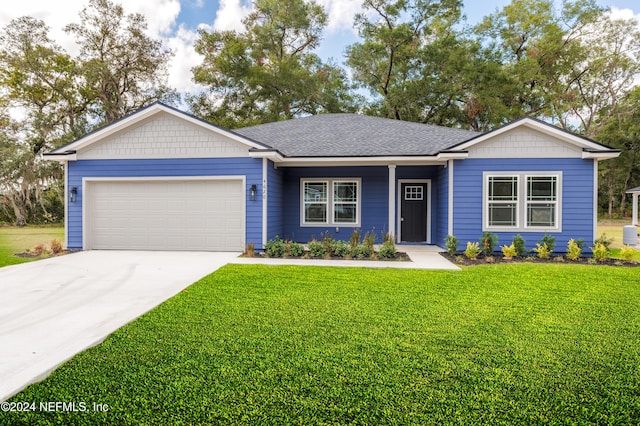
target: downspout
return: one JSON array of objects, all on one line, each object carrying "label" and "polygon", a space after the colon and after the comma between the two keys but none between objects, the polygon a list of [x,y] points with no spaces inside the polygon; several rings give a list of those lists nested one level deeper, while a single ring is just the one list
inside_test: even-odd
[{"label": "downspout", "polygon": [[268,214],[268,193],[267,189],[268,181],[268,162],[267,158],[263,158],[262,171],[262,231],[262,248],[265,249],[267,242],[267,236]]}]

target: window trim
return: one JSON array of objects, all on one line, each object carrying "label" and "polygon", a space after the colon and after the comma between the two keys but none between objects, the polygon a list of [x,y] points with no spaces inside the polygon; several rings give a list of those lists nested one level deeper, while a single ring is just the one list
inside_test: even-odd
[{"label": "window trim", "polygon": [[[362,190],[362,178],[337,177],[333,178],[300,178],[300,227],[325,227],[329,226],[342,227],[360,227],[361,222]],[[306,222],[305,215],[305,183],[327,183],[327,220],[324,222]],[[356,200],[355,204],[356,212],[356,222],[340,222],[335,220],[334,183],[356,183]]]},{"label": "window trim", "polygon": [[[563,202],[562,191],[563,184],[562,179],[563,175],[562,171],[526,171],[522,172],[512,171],[502,171],[490,172],[483,172],[482,195],[482,230],[494,232],[562,232],[562,206]],[[489,226],[489,177],[517,177],[517,183],[516,220],[516,226]],[[528,200],[528,177],[554,177],[556,180],[556,197],[555,201],[533,202]],[[528,226],[528,208],[530,204],[555,204],[555,226]]]}]

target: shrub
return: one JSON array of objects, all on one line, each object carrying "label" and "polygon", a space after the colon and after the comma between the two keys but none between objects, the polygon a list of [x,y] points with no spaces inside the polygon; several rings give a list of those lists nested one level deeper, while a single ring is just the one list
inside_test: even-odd
[{"label": "shrub", "polygon": [[609,249],[614,239],[612,238],[607,238],[606,233],[602,233],[600,237],[595,240],[594,243],[593,247],[597,246],[599,244],[603,245],[605,248]]},{"label": "shrub", "polygon": [[498,236],[488,231],[484,231],[480,239],[480,245],[482,253],[486,255],[493,253],[494,249],[498,242]]},{"label": "shrub", "polygon": [[392,233],[388,232],[384,232],[383,237],[383,243],[387,241],[395,242],[394,241],[394,236]]},{"label": "shrub", "polygon": [[504,245],[501,250],[503,254],[505,259],[510,259],[517,255],[517,251],[513,242],[510,246]]},{"label": "shrub", "polygon": [[352,250],[360,243],[360,235],[361,237],[360,229],[354,229],[351,235],[349,241],[351,251]]},{"label": "shrub", "polygon": [[324,257],[324,256],[326,252],[323,244],[314,239],[308,243],[309,252],[312,258],[313,257]]},{"label": "shrub", "polygon": [[350,252],[350,247],[348,243],[344,241],[339,240],[335,240],[332,244],[331,250],[335,256],[342,257],[343,257],[347,256]]},{"label": "shrub", "polygon": [[251,242],[247,243],[244,254],[247,257],[254,257],[255,255],[255,244]]},{"label": "shrub", "polygon": [[624,245],[620,250],[620,255],[624,261],[632,261],[634,257],[637,252],[637,250],[627,245]]},{"label": "shrub", "polygon": [[445,239],[445,244],[447,251],[450,255],[455,255],[458,249],[458,239],[453,235],[448,235]]},{"label": "shrub", "polygon": [[366,232],[363,238],[363,243],[368,246],[371,250],[373,253],[373,249],[375,242],[376,238],[375,231],[371,230],[373,231]]},{"label": "shrub", "polygon": [[52,239],[50,243],[50,248],[53,254],[58,254],[62,252],[63,251],[63,247],[61,241],[56,239]]},{"label": "shrub", "polygon": [[286,246],[285,242],[276,235],[273,239],[269,240],[265,246],[265,253],[270,257],[283,257],[286,252]]},{"label": "shrub", "polygon": [[592,247],[593,255],[594,259],[597,261],[603,261],[609,258],[609,249],[604,243],[600,242],[598,242]]},{"label": "shrub", "polygon": [[512,242],[513,245],[515,249],[517,257],[518,256],[522,256],[526,253],[525,246],[525,241],[521,235],[519,234],[518,234],[513,237]]},{"label": "shrub", "polygon": [[552,236],[545,233],[543,237],[538,243],[540,243],[540,245],[546,245],[549,251],[549,253],[553,252],[555,247],[556,242],[556,238]]},{"label": "shrub", "polygon": [[39,255],[47,254],[47,251],[45,245],[41,243],[40,243],[38,244],[37,244],[30,249],[29,252],[36,256],[41,256]]},{"label": "shrub", "polygon": [[479,247],[479,243],[477,242],[471,243],[473,242],[467,242],[467,245],[464,254],[467,258],[472,259],[476,259],[480,253],[481,251]]},{"label": "shrub", "polygon": [[361,243],[356,246],[356,247],[352,249],[350,253],[353,258],[360,259],[370,258],[373,253],[373,251],[367,244],[363,243]]},{"label": "shrub", "polygon": [[378,252],[379,257],[388,259],[393,258],[396,256],[396,249],[395,245],[392,240],[388,240],[384,241]]},{"label": "shrub", "polygon": [[568,240],[567,251],[566,257],[571,260],[576,260],[580,258],[582,252],[582,248],[580,243],[573,239]]},{"label": "shrub", "polygon": [[304,247],[300,244],[296,242],[291,241],[287,241],[287,253],[292,256],[296,257],[300,257],[303,256],[304,252]]},{"label": "shrub", "polygon": [[533,248],[533,251],[537,253],[538,258],[543,259],[549,259],[552,251],[546,242],[539,242],[537,243],[536,244],[536,248]]},{"label": "shrub", "polygon": [[327,232],[327,233],[323,238],[321,233],[322,240],[322,244],[324,249],[325,255],[329,254],[329,256],[333,253],[332,249],[332,245],[334,240],[332,236]]}]

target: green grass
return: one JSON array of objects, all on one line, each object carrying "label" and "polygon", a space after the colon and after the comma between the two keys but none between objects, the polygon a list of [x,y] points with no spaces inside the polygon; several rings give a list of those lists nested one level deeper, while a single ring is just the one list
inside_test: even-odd
[{"label": "green grass", "polygon": [[10,413],[5,419],[7,424],[372,424],[637,424],[640,420],[640,280],[637,269],[602,266],[520,264],[476,266],[459,272],[248,265],[228,265],[207,277],[59,368],[46,381],[30,386],[10,401],[59,401],[109,405],[109,412],[73,413]]},{"label": "green grass", "polygon": [[4,226],[0,226],[0,267],[13,264],[21,263],[39,259],[37,258],[26,258],[16,257],[15,254],[24,252],[39,244],[48,244],[51,240],[56,239],[62,241],[64,238],[64,227],[61,225],[48,225],[44,226],[28,226],[24,227]]}]

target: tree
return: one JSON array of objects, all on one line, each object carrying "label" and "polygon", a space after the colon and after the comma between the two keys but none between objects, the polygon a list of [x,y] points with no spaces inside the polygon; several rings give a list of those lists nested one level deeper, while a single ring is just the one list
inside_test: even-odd
[{"label": "tree", "polygon": [[29,209],[37,202],[46,213],[46,207],[41,196],[46,187],[54,187],[63,174],[60,165],[42,160],[42,153],[58,146],[86,131],[83,120],[75,115],[84,109],[76,87],[78,72],[77,64],[48,37],[48,27],[41,21],[26,17],[13,21],[0,33],[0,84],[2,95],[0,121],[2,131],[0,165],[1,176],[0,188],[12,207],[16,225],[21,226],[26,224]]},{"label": "tree", "polygon": [[79,24],[74,23],[66,26],[64,31],[76,35],[76,41],[80,47],[80,54],[78,59],[82,65],[82,73],[84,80],[84,96],[89,100],[92,112],[101,124],[108,124],[156,100],[171,101],[177,97],[176,93],[166,85],[168,61],[172,54],[170,50],[164,48],[161,41],[153,39],[146,35],[147,24],[145,18],[140,14],[125,14],[123,7],[108,0],[89,0],[89,6],[81,11]]},{"label": "tree", "polygon": [[606,121],[604,125],[596,124],[600,129],[596,136],[601,142],[621,150],[620,156],[615,159],[607,160],[601,167],[600,192],[607,194],[606,206],[609,218],[613,217],[613,212],[616,207],[620,216],[625,215],[627,197],[626,190],[636,186],[640,186],[640,87],[636,86],[633,90],[629,91],[617,104],[609,110],[601,110],[598,118]]},{"label": "tree", "polygon": [[[513,90],[509,95],[509,104],[521,115],[527,114],[554,121],[566,129],[579,131],[587,135],[593,135],[596,131],[592,126],[598,113],[615,105],[617,99],[629,89],[634,78],[638,73],[638,52],[640,48],[637,22],[615,20],[592,0],[563,1],[561,10],[557,13],[552,0],[514,0],[498,12],[488,16],[476,29],[480,41],[502,62],[505,73],[513,77]],[[606,122],[601,116],[600,125]]]},{"label": "tree", "polygon": [[190,98],[191,109],[197,114],[228,128],[292,118],[300,115],[351,110],[353,106],[344,71],[332,64],[323,62],[312,52],[318,45],[327,17],[322,7],[313,2],[306,2],[302,0],[256,0],[253,11],[243,22],[246,32],[224,31],[207,32],[202,30],[196,43],[196,51],[204,57],[202,64],[194,68],[194,81],[208,87],[208,93]]}]

